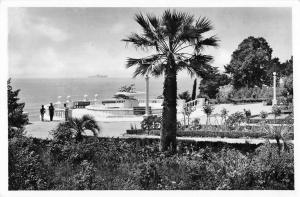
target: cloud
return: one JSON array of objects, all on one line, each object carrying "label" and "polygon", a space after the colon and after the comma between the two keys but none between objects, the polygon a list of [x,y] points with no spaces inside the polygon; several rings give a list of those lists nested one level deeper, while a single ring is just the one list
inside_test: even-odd
[{"label": "cloud", "polygon": [[214,61],[212,65],[217,67],[221,70],[219,71],[224,71],[224,65],[226,65],[230,63],[231,57],[231,52],[228,51],[228,50],[221,48],[216,49],[213,53],[212,51],[211,55],[214,57]]},{"label": "cloud", "polygon": [[57,42],[61,42],[67,40],[69,38],[67,33],[66,33],[60,29],[56,27],[50,25],[46,23],[39,23],[41,24],[36,24],[34,27],[36,31],[42,35],[46,36],[47,37],[53,41]]},{"label": "cloud", "polygon": [[35,17],[30,15],[26,8],[10,8],[8,14],[8,18],[9,34],[14,37],[22,37],[23,40],[25,35],[26,37],[24,38],[29,39],[36,39],[40,37],[45,37],[55,42],[61,42],[66,40],[70,38],[70,35],[66,32],[53,24],[50,23],[52,22],[48,19],[40,17],[41,18]]},{"label": "cloud", "polygon": [[9,56],[10,65],[9,70],[10,76],[15,77],[54,77],[66,75],[67,68],[61,57],[59,55],[54,49],[50,47],[46,47],[37,51],[35,54],[25,53],[20,54],[19,52],[11,52]]},{"label": "cloud", "polygon": [[116,23],[114,24],[113,24],[110,30],[110,33],[117,34],[123,33],[125,31],[126,27],[124,23]]}]

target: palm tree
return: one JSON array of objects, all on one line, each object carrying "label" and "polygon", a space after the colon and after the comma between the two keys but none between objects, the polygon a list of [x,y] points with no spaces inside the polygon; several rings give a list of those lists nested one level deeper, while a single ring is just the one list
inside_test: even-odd
[{"label": "palm tree", "polygon": [[[82,116],[84,117],[78,118],[70,118],[68,121],[60,123],[58,126],[57,132],[58,131],[63,130],[70,129],[71,133],[71,137],[72,135],[74,137],[76,141],[82,141],[85,130],[88,130],[92,132],[94,136],[98,137],[98,133],[100,132],[100,128],[97,124],[96,120],[91,116],[87,115]],[[56,132],[58,134],[53,134],[56,135],[62,135],[60,134]],[[62,129],[59,128],[64,128]]]},{"label": "palm tree", "polygon": [[188,91],[185,91],[181,93],[178,95],[178,98],[184,100],[186,102],[190,102],[188,101],[192,100],[190,95]]},{"label": "palm tree", "polygon": [[141,58],[127,58],[127,68],[135,66],[134,77],[141,75],[152,75],[156,77],[163,75],[165,79],[164,78],[163,95],[164,97],[162,117],[163,116],[161,136],[161,150],[164,151],[170,149],[176,152],[176,135],[177,111],[176,107],[177,89],[177,73],[182,70],[186,70],[193,77],[195,74],[197,77],[201,76],[205,77],[211,69],[210,63],[213,57],[202,53],[205,46],[217,46],[218,39],[214,36],[209,36],[205,37],[203,34],[213,29],[211,23],[206,17],[195,20],[194,17],[188,14],[174,11],[166,10],[160,18],[149,14],[144,16],[140,13],[135,16],[135,20],[142,27],[142,33],[133,33],[122,41],[133,44],[136,48],[148,51],[151,55]]}]

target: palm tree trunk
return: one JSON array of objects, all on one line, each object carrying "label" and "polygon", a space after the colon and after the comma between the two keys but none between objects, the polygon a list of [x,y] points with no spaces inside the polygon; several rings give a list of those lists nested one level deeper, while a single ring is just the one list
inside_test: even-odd
[{"label": "palm tree trunk", "polygon": [[[164,99],[163,105],[162,120],[161,142],[160,147],[161,151],[171,150],[172,152],[176,152],[176,137],[177,111],[176,107],[177,103],[177,81],[176,70],[175,66],[171,66],[171,67],[166,69],[165,76],[163,93]],[[174,64],[171,65],[175,65],[175,62]]]}]

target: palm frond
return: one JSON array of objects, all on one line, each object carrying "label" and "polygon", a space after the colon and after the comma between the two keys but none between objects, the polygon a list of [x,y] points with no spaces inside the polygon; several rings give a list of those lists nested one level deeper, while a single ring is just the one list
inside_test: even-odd
[{"label": "palm frond", "polygon": [[198,55],[194,55],[189,59],[182,61],[178,62],[177,67],[178,70],[182,70],[186,69],[189,75],[190,75],[193,77],[195,74],[197,77],[201,77],[204,78],[209,75],[211,71],[211,67],[210,64],[213,59],[213,57],[209,55],[208,55],[196,54]]},{"label": "palm frond", "polygon": [[203,50],[204,47],[209,46],[217,47],[218,45],[219,40],[215,35],[210,37],[209,37],[205,39],[197,41],[195,44],[195,51],[199,53],[202,49]]},{"label": "palm frond", "polygon": [[196,30],[198,34],[202,34],[211,30],[213,30],[213,27],[210,20],[208,18],[204,17],[200,18],[196,21],[195,27],[195,31]]},{"label": "palm frond", "polygon": [[129,38],[123,39],[121,40],[124,41],[128,43],[131,43],[137,48],[147,49],[153,47],[158,48],[157,42],[154,41],[144,36],[134,33],[131,35],[127,37]]}]

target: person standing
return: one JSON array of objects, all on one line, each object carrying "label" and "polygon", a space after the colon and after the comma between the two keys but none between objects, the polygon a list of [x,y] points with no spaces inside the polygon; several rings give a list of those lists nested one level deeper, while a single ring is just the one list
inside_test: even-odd
[{"label": "person standing", "polygon": [[44,115],[46,111],[44,107],[44,105],[42,105],[40,110],[41,120],[42,121],[44,121]]},{"label": "person standing", "polygon": [[55,110],[54,107],[52,103],[50,103],[49,109],[50,121],[53,121],[54,111]]},{"label": "person standing", "polygon": [[69,108],[68,108],[66,103],[64,104],[65,114],[65,121],[68,121],[69,115]]}]

